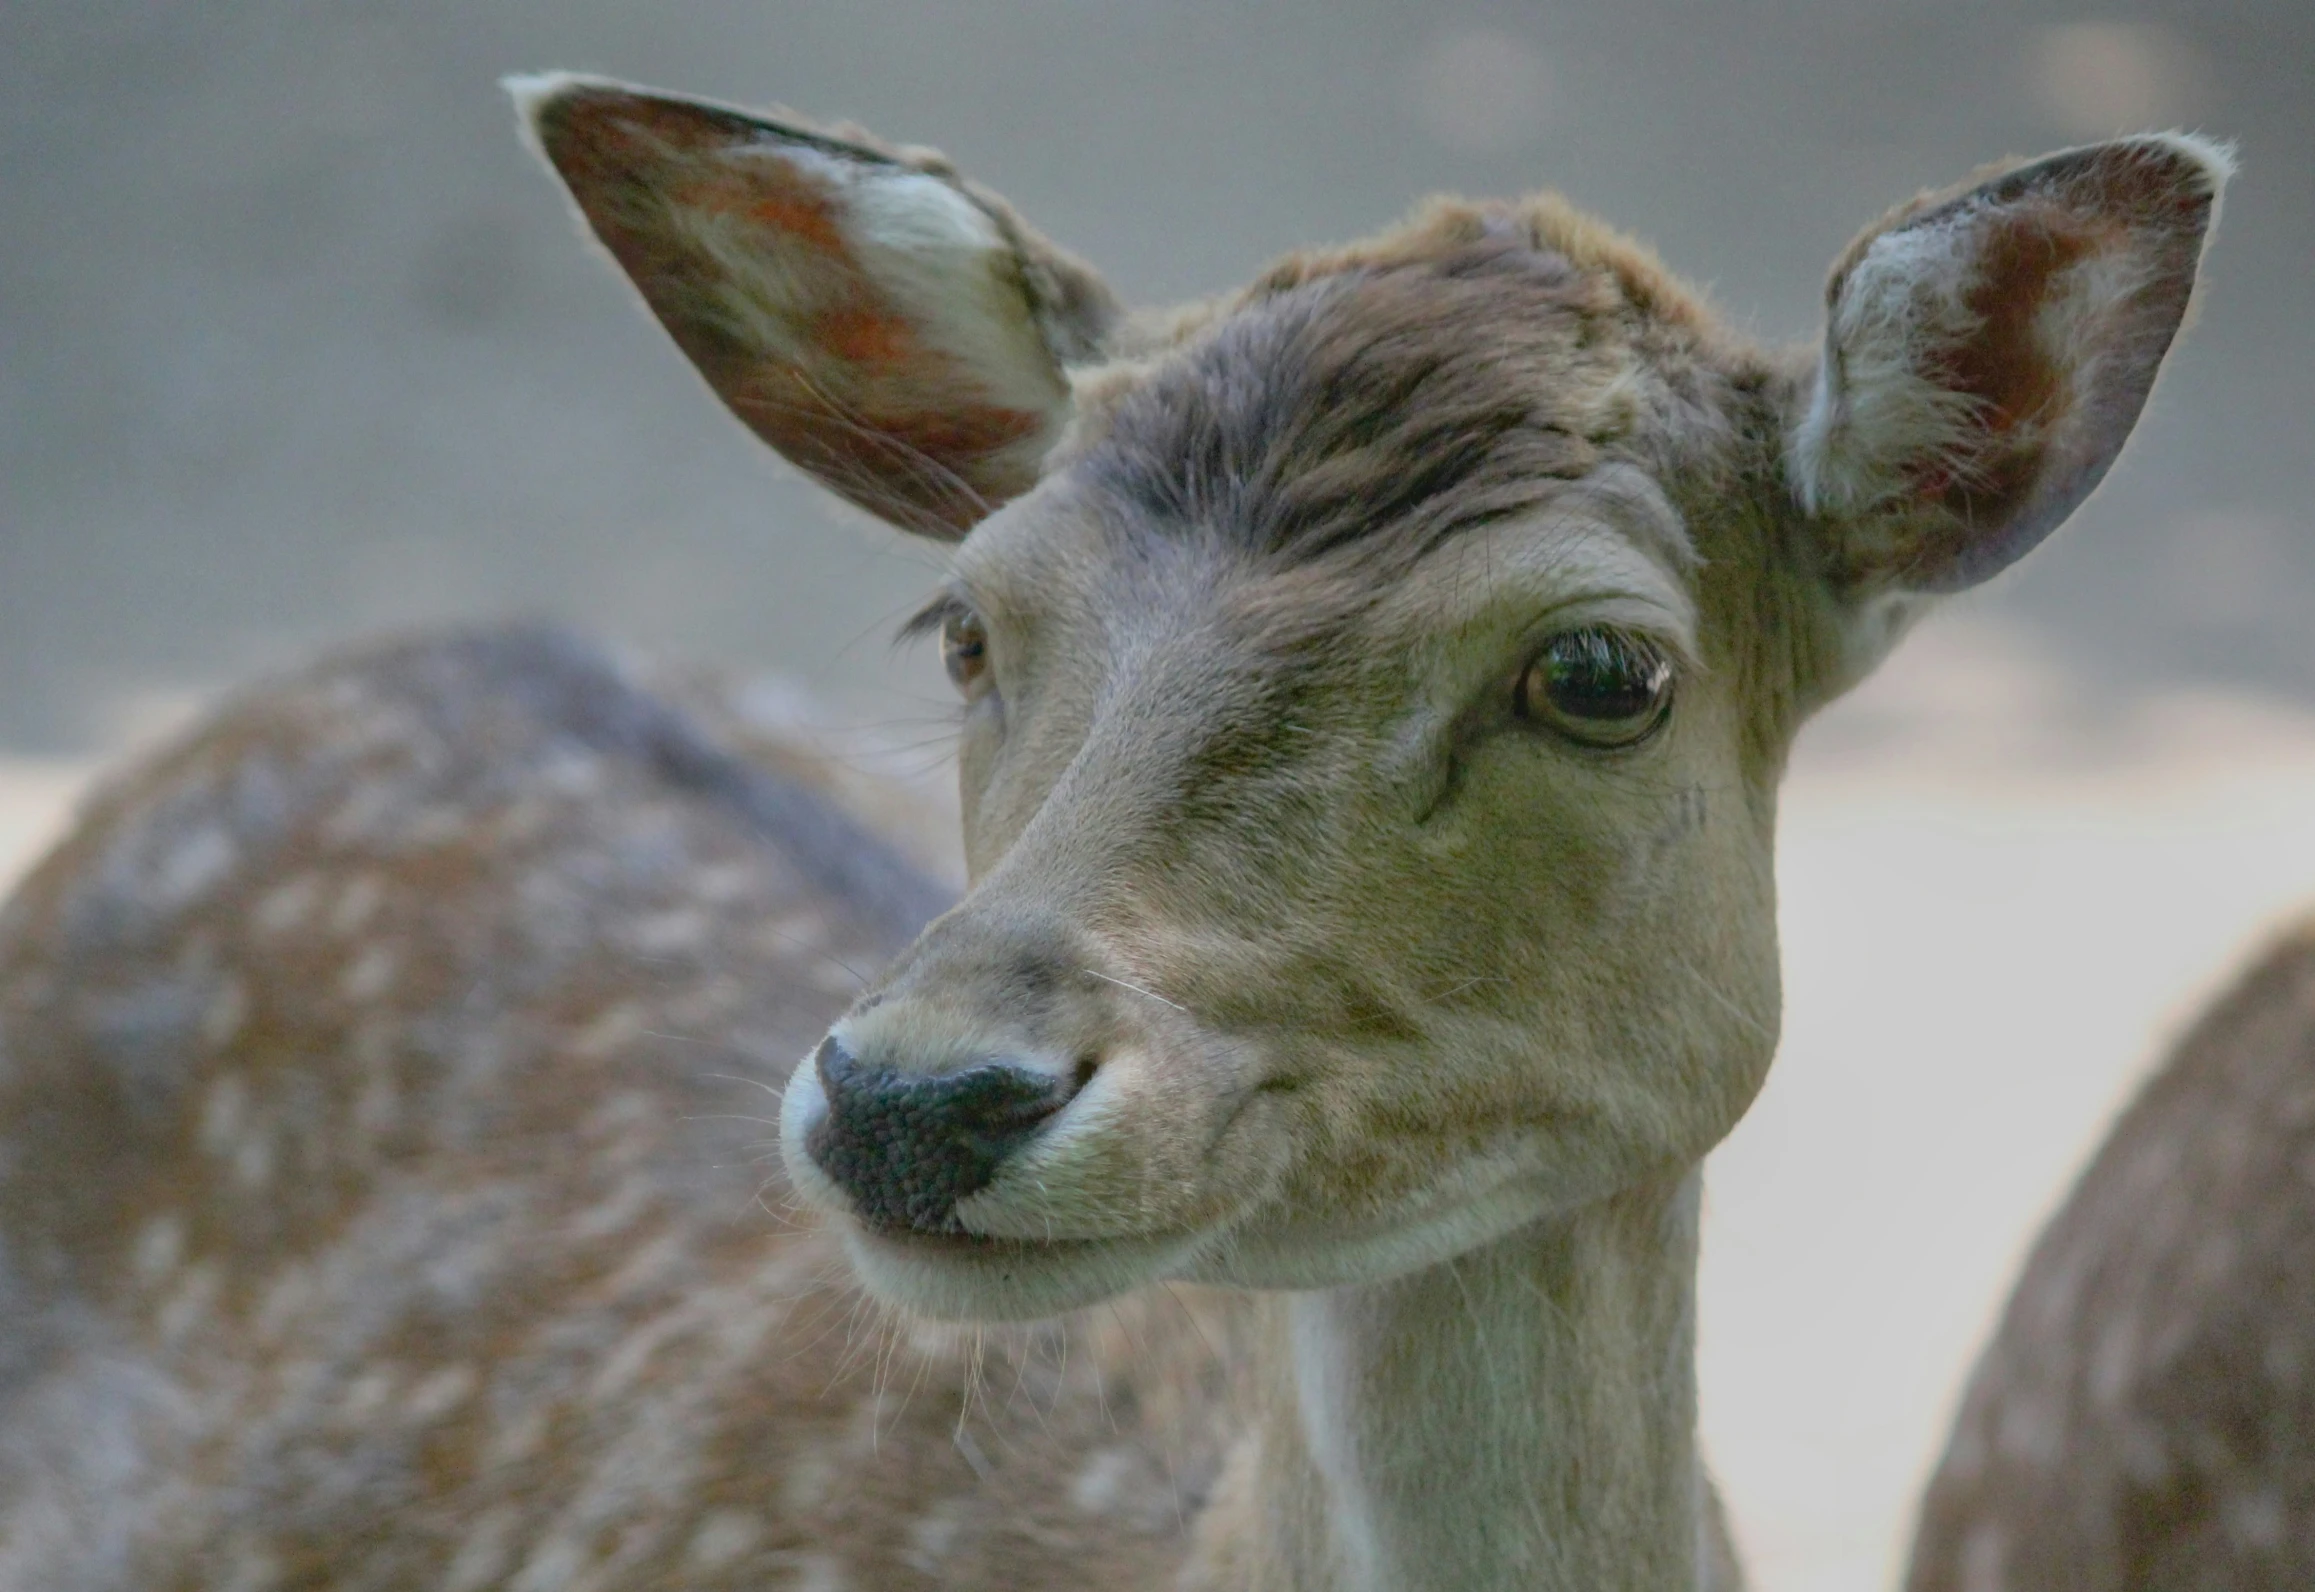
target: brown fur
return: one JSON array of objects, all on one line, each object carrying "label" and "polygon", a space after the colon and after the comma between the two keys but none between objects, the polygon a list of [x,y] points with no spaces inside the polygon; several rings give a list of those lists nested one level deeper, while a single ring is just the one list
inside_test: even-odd
[{"label": "brown fur", "polygon": [[[11,1414],[0,1588],[285,1585],[717,1586],[780,1573],[806,1586],[1681,1589],[1731,1573],[1694,1445],[1693,1326],[1699,1164],[1758,1090],[1775,1047],[1774,790],[1793,729],[1894,639],[1896,592],[1838,579],[1853,546],[1890,533],[1878,504],[1809,511],[1788,442],[1815,390],[1802,358],[1732,338],[1643,251],[1556,203],[1437,205],[1371,243],[1291,258],[1242,295],[1111,329],[1100,292],[936,159],[585,79],[522,87],[531,128],[588,220],[722,397],[800,465],[906,527],[961,542],[936,617],[979,627],[959,747],[971,892],[939,918],[878,845],[790,782],[769,782],[615,675],[535,644],[456,643],[357,661],[261,695],[130,787],[28,888],[0,950],[8,1045],[8,1283],[35,1329]],[[825,1075],[807,1058],[779,1100],[784,1187],[825,1229],[774,1232],[685,1136],[704,1073],[766,1082],[834,1016],[836,1048],[892,1080],[1002,1065],[1072,1079],[1070,1100],[929,1226],[872,1222],[818,1160]],[[1610,747],[1528,715],[1524,682],[1552,636],[1605,630],[1661,662],[1673,692],[1655,733]],[[2203,152],[2161,144],[2168,181],[2202,195],[2161,241],[2193,253],[2217,178]],[[945,427],[999,409],[1036,419],[995,454],[951,446]],[[839,1018],[822,955],[889,963]],[[1959,292],[2003,262],[1967,251],[1931,262],[1928,287]],[[1938,351],[1881,339],[1884,368],[1925,385]],[[1819,462],[1891,440],[1842,420]],[[1093,1307],[1071,1329],[981,1325]]]},{"label": "brown fur", "polygon": [[[926,178],[952,189],[989,228],[1005,273],[995,292],[1012,298],[1054,358],[1083,357],[1106,333],[1116,309],[1100,280],[1024,225],[1002,201],[966,183],[934,152],[891,148],[858,130],[767,123],[703,102],[642,101],[608,86],[580,84],[556,98],[534,128],[540,144],[584,198],[597,237],[643,294],[648,306],[751,430],[869,510],[929,535],[954,535],[1033,482],[1059,384],[1054,376],[1016,388],[991,387],[986,369],[940,339],[941,327],[878,280],[852,229],[860,186],[884,179]],[[695,263],[702,252],[739,256],[764,237],[793,246],[784,269],[747,288],[714,291]],[[794,326],[787,359],[766,361],[752,336],[769,316]],[[811,156],[809,163],[762,158],[779,149]]]},{"label": "brown fur", "polygon": [[790,1214],[761,1126],[782,1071],[940,895],[788,777],[737,760],[730,735],[561,637],[518,632],[447,637],[364,652],[250,693],[178,749],[117,779],[0,919],[0,1257],[0,1585],[10,1592],[315,1587],[1047,1587],[1164,1585],[1219,1464],[1222,1369],[1238,1307],[1180,1289],[1037,1330],[912,1329],[864,1302],[826,1236]]},{"label": "brown fur", "polygon": [[2248,1592],[2315,1586],[2315,1201],[2306,1194],[2315,1165],[2315,923],[2284,936],[2200,1020],[2122,1118],[2034,1249],[1971,1386],[1924,1503],[1907,1584],[1912,1592]]}]

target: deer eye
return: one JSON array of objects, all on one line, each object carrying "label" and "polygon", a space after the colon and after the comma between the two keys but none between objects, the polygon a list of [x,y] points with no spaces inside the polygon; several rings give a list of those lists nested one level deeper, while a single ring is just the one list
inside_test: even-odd
[{"label": "deer eye", "polygon": [[944,620],[941,630],[941,650],[944,667],[952,682],[968,701],[976,698],[985,687],[988,668],[988,640],[984,625],[978,617],[966,612],[952,612]]},{"label": "deer eye", "polygon": [[1514,713],[1523,720],[1545,726],[1570,739],[1589,746],[1612,748],[1634,745],[1651,734],[1663,723],[1671,703],[1673,672],[1670,662],[1649,643],[1614,629],[1594,625],[1553,635],[1519,678],[1514,695]]}]

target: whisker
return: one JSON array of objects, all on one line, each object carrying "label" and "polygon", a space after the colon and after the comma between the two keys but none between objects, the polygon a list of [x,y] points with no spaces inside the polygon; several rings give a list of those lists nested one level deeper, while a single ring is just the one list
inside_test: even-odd
[{"label": "whisker", "polygon": [[1131,991],[1185,1015],[1191,1015],[1188,1008],[1143,986],[1086,967],[1079,970],[1093,978]]}]

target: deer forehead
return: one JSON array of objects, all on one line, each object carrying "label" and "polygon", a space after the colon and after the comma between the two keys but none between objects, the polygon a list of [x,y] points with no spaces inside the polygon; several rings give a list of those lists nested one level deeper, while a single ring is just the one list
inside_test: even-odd
[{"label": "deer forehead", "polygon": [[1156,356],[1079,379],[1077,430],[1055,465],[1159,523],[1217,531],[1251,552],[1298,561],[1386,532],[1411,555],[1461,525],[1524,507],[1556,480],[1577,479],[1646,430],[1655,386],[1649,319],[1592,273],[1529,238],[1491,237],[1406,260],[1354,264],[1253,293]]},{"label": "deer forehead", "polygon": [[[1462,661],[1504,665],[1503,648],[1545,630],[1607,623],[1649,634],[1682,660],[1699,657],[1697,601],[1689,583],[1699,564],[1682,517],[1649,474],[1613,460],[1578,481],[1545,483],[1521,511],[1468,524],[1419,548],[1346,546],[1307,560],[1256,557],[1226,533],[1159,521],[1069,489],[1031,498],[988,521],[959,551],[955,583],[992,623],[1037,638],[1042,667],[1066,669],[1081,687],[1108,669],[1161,661],[1178,675],[1184,646],[1201,647],[1232,674],[1257,666],[1306,675],[1366,676],[1411,684],[1462,684]],[[1377,525],[1373,536],[1387,544],[1398,527]]]},{"label": "deer forehead", "polygon": [[1693,618],[1681,577],[1697,562],[1686,526],[1650,473],[1683,455],[1725,450],[1726,428],[1667,425],[1709,364],[1692,336],[1701,323],[1671,322],[1634,301],[1605,267],[1580,265],[1536,233],[1478,211],[1454,213],[1482,231],[1430,237],[1432,247],[1349,255],[1268,284],[1177,334],[1170,345],[1077,377],[1078,416],[1039,493],[983,524],[959,549],[959,582],[994,622],[1025,621],[1060,603],[1138,619],[1153,598],[1225,594],[1270,636],[1298,639],[1325,616],[1389,611],[1382,629],[1410,637],[1471,628],[1478,609],[1533,610],[1552,601],[1628,595],[1654,602],[1676,644]]}]

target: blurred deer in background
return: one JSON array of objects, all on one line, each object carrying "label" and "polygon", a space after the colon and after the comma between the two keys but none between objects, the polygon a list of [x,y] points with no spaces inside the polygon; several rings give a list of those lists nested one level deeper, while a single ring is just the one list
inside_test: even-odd
[{"label": "blurred deer in background", "polygon": [[1949,1446],[1925,1499],[1908,1587],[1914,1592],[2168,1592],[2300,1588],[2315,1585],[2315,920],[2283,936],[2197,1023],[2125,1114],[2033,1251],[1995,1338],[1976,1371]]},{"label": "blurred deer in background", "polygon": [[[1288,258],[1243,292],[1145,317],[934,155],[590,79],[516,85],[533,138],[652,311],[752,430],[857,505],[955,549],[951,576],[911,629],[937,635],[959,693],[968,895],[950,909],[810,785],[569,645],[533,635],[411,644],[261,691],[108,796],[10,909],[0,953],[8,1370],[0,1586],[29,1587],[1694,1587],[1737,1579],[1695,1449],[1692,1339],[1700,1163],[1758,1091],[1777,1039],[1774,790],[1798,724],[1871,668],[1926,604],[2004,568],[2059,524],[2112,463],[2186,311],[2227,163],[2195,139],[2144,137],[2059,154],[1899,208],[1835,265],[1821,349],[1765,351],[1730,332],[1642,249],[1558,202],[1435,203],[1374,241]],[[811,1213],[782,1227],[682,1129],[717,1073],[775,1081],[793,1058],[767,1200]]]}]

